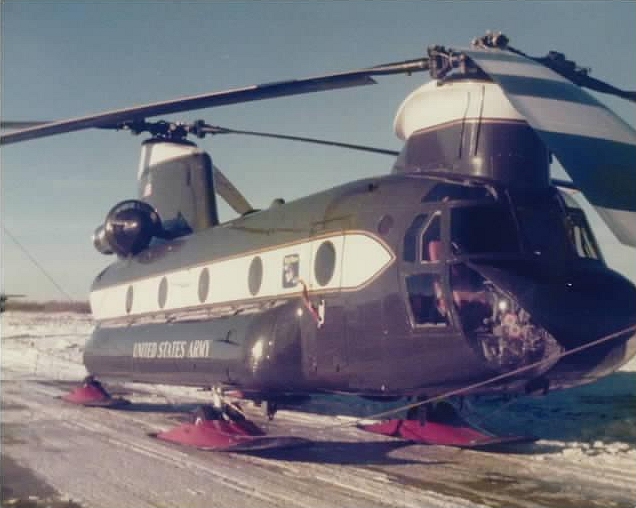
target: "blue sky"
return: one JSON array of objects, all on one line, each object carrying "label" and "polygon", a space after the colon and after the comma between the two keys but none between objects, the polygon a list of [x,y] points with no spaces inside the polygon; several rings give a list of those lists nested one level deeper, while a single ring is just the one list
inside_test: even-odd
[{"label": "blue sky", "polygon": [[[628,89],[636,89],[636,65],[632,57],[636,46],[636,1],[359,1],[110,1],[2,1],[2,82],[1,113],[3,120],[49,120],[73,117],[137,104],[272,81],[323,74],[421,56],[431,43],[462,47],[490,28],[508,34],[513,46],[537,57],[554,48],[592,70],[592,75]],[[89,237],[111,206],[136,194],[135,180],[141,137],[112,132],[86,131],[1,147],[2,223],[65,290],[77,299],[86,298],[93,276],[111,260],[94,251]],[[185,120],[204,118],[207,122],[239,129],[261,130],[329,138],[399,150],[400,143],[391,130],[395,111],[407,93],[429,78],[425,74],[379,78],[379,85],[192,112],[170,118]],[[390,157],[285,142],[235,137],[219,137],[199,142],[256,207],[264,206],[280,195],[289,200],[354,179],[386,173],[393,163]],[[2,291],[24,293],[35,299],[62,298],[59,291],[4,232],[2,236]],[[611,265],[636,281],[636,250],[620,246],[607,230],[593,217],[605,254]],[[621,99],[598,97],[632,125],[636,125],[636,106]],[[223,206],[222,219],[232,218],[232,213]]]}]

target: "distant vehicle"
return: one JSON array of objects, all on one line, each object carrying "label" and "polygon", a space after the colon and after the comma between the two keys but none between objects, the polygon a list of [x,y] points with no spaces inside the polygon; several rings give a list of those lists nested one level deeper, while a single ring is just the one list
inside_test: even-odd
[{"label": "distant vehicle", "polygon": [[[137,198],[116,204],[93,234],[96,250],[120,258],[95,278],[90,297],[96,327],[83,355],[90,378],[66,399],[90,405],[114,403],[96,379],[212,387],[213,404],[198,411],[199,428],[163,437],[209,448],[264,447],[262,434],[224,395],[229,391],[261,403],[272,418],[278,406],[321,393],[346,394],[384,400],[410,396],[416,403],[405,420],[394,420],[368,429],[436,444],[479,446],[503,441],[462,423],[448,406],[433,405],[429,398],[445,395],[524,394],[567,388],[593,381],[618,369],[636,353],[636,287],[606,265],[584,213],[560,186],[574,186],[584,194],[622,242],[636,247],[636,132],[585,91],[586,87],[634,101],[636,96],[596,79],[558,52],[535,59],[511,47],[502,34],[487,34],[465,49],[429,48],[427,57],[312,78],[277,82],[141,106],[60,122],[5,122],[5,126],[23,129],[2,136],[3,145],[90,128],[129,130],[152,135],[142,143]],[[428,70],[433,80],[406,97],[395,118],[395,133],[406,142],[401,152],[296,137],[229,129],[198,122],[191,124],[145,120],[158,115],[375,83],[375,76]],[[289,203],[277,200],[266,210],[254,210],[201,149],[186,137],[236,133],[295,139],[397,156],[390,175],[351,182]],[[242,216],[219,224],[215,190]],[[552,180],[549,169],[554,154],[573,180],[569,183]]]}]

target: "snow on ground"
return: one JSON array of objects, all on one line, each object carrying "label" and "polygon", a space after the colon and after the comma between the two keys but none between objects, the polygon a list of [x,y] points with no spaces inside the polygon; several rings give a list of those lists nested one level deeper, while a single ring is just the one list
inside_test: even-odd
[{"label": "snow on ground", "polygon": [[[484,400],[471,401],[471,408],[485,427],[511,434],[533,434],[542,438],[521,455],[507,455],[505,460],[513,464],[522,464],[525,472],[531,471],[542,479],[560,478],[560,489],[582,489],[577,484],[593,483],[603,477],[605,487],[615,481],[617,490],[623,493],[615,506],[624,506],[625,492],[630,492],[636,501],[636,491],[632,490],[636,475],[636,358],[619,371],[596,383],[538,398],[521,398],[503,406],[502,401]],[[2,372],[2,380],[29,382],[33,380],[79,381],[87,374],[82,364],[82,349],[92,329],[91,316],[67,313],[57,314],[9,312],[2,315],[0,323]],[[358,416],[381,410],[381,406],[363,401],[358,405],[336,398],[330,401],[317,399],[305,409],[322,412],[322,415],[281,411],[277,420],[312,427],[320,435],[320,429],[343,421],[347,418],[334,418],[334,408],[349,409],[347,414]],[[149,400],[178,401],[208,400],[209,395],[190,388],[132,385],[131,388],[142,387],[149,395]],[[484,497],[477,496],[478,505],[468,501],[450,501],[442,495],[432,494],[427,498],[432,506],[459,504],[463,506],[481,506],[485,498],[490,506],[502,504],[491,491],[498,478],[488,476],[488,482],[470,484],[470,493],[482,492]],[[534,486],[536,497],[546,504],[519,503],[520,506],[560,506],[559,501],[549,502],[549,494],[539,489],[550,490],[539,482]],[[475,459],[463,451],[468,470],[478,469],[481,462],[494,464],[491,454],[477,454]],[[420,477],[410,478],[414,471],[396,466],[388,478],[398,475],[402,482],[421,481]],[[442,479],[441,466],[434,472],[429,471],[431,481],[438,473]],[[356,470],[356,475],[363,477],[370,470]],[[157,419],[156,428],[161,428],[162,422]],[[373,484],[363,482],[366,490]],[[112,426],[122,424],[113,419]]]},{"label": "snow on ground", "polygon": [[[636,465],[636,356],[616,373],[594,384],[550,394],[546,397],[522,398],[511,402],[509,406],[500,409],[505,404],[498,400],[473,401],[471,410],[476,413],[475,419],[487,427],[497,429],[504,421],[503,432],[523,434],[531,433],[543,438],[539,443],[553,448],[562,448],[561,454],[582,462],[610,461],[624,459]],[[50,313],[8,312],[2,315],[0,324],[2,367],[19,371],[24,375],[37,375],[48,379],[78,381],[87,374],[82,364],[83,347],[93,328],[91,315],[70,313]],[[356,416],[382,411],[385,406],[360,400],[357,408],[350,408],[351,397],[322,399],[308,405],[308,409],[333,413],[333,406]],[[157,385],[155,390],[166,397],[207,398],[192,388]],[[533,460],[550,460],[551,455],[537,454]]]},{"label": "snow on ground", "polygon": [[81,380],[86,374],[82,361],[83,348],[93,328],[92,317],[87,314],[63,313],[15,312],[8,311],[0,317],[0,326],[2,367],[18,371],[25,375],[39,375],[50,379],[65,380]]}]

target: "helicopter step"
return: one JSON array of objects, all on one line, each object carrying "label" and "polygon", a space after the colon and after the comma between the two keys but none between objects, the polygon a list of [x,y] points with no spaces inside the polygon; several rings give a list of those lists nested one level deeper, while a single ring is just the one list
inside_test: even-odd
[{"label": "helicopter step", "polygon": [[104,407],[114,408],[129,405],[130,401],[121,397],[114,397],[109,393],[97,379],[90,375],[83,379],[82,385],[74,390],[70,393],[61,397],[65,401],[71,403],[85,406]]},{"label": "helicopter step", "polygon": [[179,425],[166,431],[150,434],[153,437],[165,441],[209,451],[221,451],[244,452],[295,447],[311,444],[310,440],[289,436],[268,436],[265,431],[253,422],[248,420],[238,404],[225,402],[219,391],[213,389],[213,404],[199,406],[191,415],[191,421]]},{"label": "helicopter step", "polygon": [[497,436],[487,431],[474,426],[461,416],[457,409],[452,404],[445,402],[427,404],[413,408],[409,412],[406,419],[393,419],[369,425],[359,425],[358,428],[370,432],[403,439],[417,443],[465,448],[482,449],[503,445],[532,442],[538,439],[533,436]]}]

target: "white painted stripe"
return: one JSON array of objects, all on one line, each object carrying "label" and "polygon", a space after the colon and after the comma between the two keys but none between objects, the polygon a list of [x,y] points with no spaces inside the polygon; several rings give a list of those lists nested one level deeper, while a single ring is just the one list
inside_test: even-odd
[{"label": "white painted stripe", "polygon": [[[501,53],[501,50],[467,50],[466,52],[488,75],[513,76],[521,76],[529,78],[541,79],[545,79],[557,82],[571,84],[570,81],[541,64],[518,55],[510,53]],[[503,56],[504,58],[500,60],[479,58],[485,53],[495,56]]]},{"label": "white painted stripe", "polygon": [[[498,50],[469,50],[465,51],[477,64],[501,86],[512,104],[527,120],[534,129],[542,131],[557,132],[631,144],[636,144],[636,131],[630,126],[589,94],[552,70],[535,62],[521,56]],[[539,96],[546,90],[535,89],[536,95],[529,94],[525,95],[517,94],[512,90],[506,89],[506,79],[499,80],[500,76],[516,76],[522,79],[540,79],[568,85],[560,90],[568,96],[554,99]],[[576,100],[582,97],[589,97],[589,104],[583,104]],[[492,59],[498,56],[502,59]]]},{"label": "white painted stripe", "polygon": [[603,139],[630,144],[636,144],[636,132],[620,118],[606,108],[586,105],[560,100],[555,100],[537,97],[521,96],[512,95],[510,98],[518,109],[522,112],[532,127],[539,130]]},{"label": "white painted stripe", "polygon": [[193,146],[165,141],[160,142],[155,142],[147,143],[142,145],[140,160],[138,171],[138,180],[144,174],[149,167],[155,165],[166,162],[197,153],[201,153],[201,149],[195,146]]},{"label": "white painted stripe", "polygon": [[418,88],[407,97],[399,108],[394,123],[394,129],[397,136],[404,140],[411,136],[414,132],[466,119],[473,119],[526,120],[523,116],[515,109],[501,89],[498,84],[470,80],[446,83],[440,86],[435,82],[430,82]]},{"label": "white painted stripe", "polygon": [[[300,293],[302,288],[301,282],[286,288],[283,284],[283,271],[285,256],[298,255],[298,278],[307,284],[309,290],[314,292],[348,290],[355,290],[370,282],[391,264],[395,258],[389,248],[381,240],[362,232],[349,232],[343,234],[327,236],[247,254],[239,257],[215,261],[207,264],[188,267],[146,278],[93,291],[90,296],[93,315],[97,321],[201,307],[205,305],[223,304],[234,301],[246,301],[265,298],[278,298]],[[314,259],[319,248],[326,240],[333,244],[335,252],[335,262],[333,275],[327,283],[321,286],[315,278]],[[263,267],[263,276],[259,290],[254,296],[250,293],[248,281],[250,264],[256,256],[260,257]],[[199,300],[199,277],[204,268],[209,269],[210,283],[208,297],[202,304]],[[159,306],[158,291],[163,276],[167,279],[167,298],[163,310]],[[133,289],[133,301],[131,311],[126,314],[126,294],[131,285]]]},{"label": "white painted stripe", "polygon": [[372,277],[379,273],[392,259],[388,251],[384,249],[381,250],[376,247],[377,243],[371,241],[370,237],[359,235],[349,235],[343,238],[344,242],[343,259],[342,264],[344,268],[341,275],[342,279],[341,283],[343,288],[351,288],[358,287],[364,284]]}]

